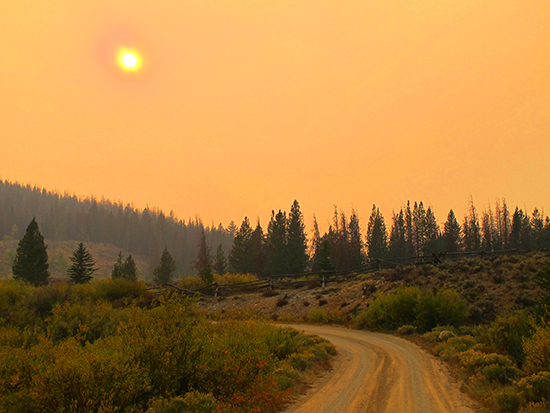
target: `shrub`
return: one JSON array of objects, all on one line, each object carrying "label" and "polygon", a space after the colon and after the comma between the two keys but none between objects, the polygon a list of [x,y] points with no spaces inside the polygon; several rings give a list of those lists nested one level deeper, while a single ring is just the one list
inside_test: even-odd
[{"label": "shrub", "polygon": [[528,402],[539,402],[544,400],[549,401],[550,397],[550,372],[544,371],[526,377],[522,379],[517,383],[518,387]]},{"label": "shrub", "polygon": [[468,335],[466,336],[462,336],[450,338],[448,341],[439,345],[434,348],[434,354],[446,360],[449,360],[461,353],[476,347],[478,345],[474,337]]},{"label": "shrub", "polygon": [[177,397],[169,399],[162,399],[155,401],[146,413],[181,413],[185,412],[194,413],[210,413],[217,410],[218,403],[214,396],[210,393],[207,394],[194,391],[192,392],[188,392],[182,397]]},{"label": "shrub", "polygon": [[460,365],[472,374],[479,372],[484,377],[490,381],[493,382],[497,381],[501,383],[507,383],[512,381],[519,376],[521,372],[517,368],[511,360],[507,357],[494,353],[487,354],[472,348],[457,355]]},{"label": "shrub", "polygon": [[416,333],[417,329],[415,326],[409,325],[403,325],[397,329],[397,333],[401,335],[411,335]]},{"label": "shrub", "polygon": [[480,329],[480,341],[494,351],[500,353],[507,354],[516,362],[519,367],[522,367],[525,357],[523,346],[523,341],[534,333],[534,318],[523,311],[517,311],[506,317],[500,317],[488,327]]},{"label": "shrub", "polygon": [[451,325],[457,327],[465,320],[468,315],[467,303],[460,294],[455,291],[447,289],[443,289],[438,291],[434,294],[430,291],[425,292],[419,296],[417,322],[418,327],[422,331],[428,331],[439,325]]},{"label": "shrub", "polygon": [[330,324],[339,324],[341,325],[347,323],[347,318],[346,314],[341,311],[337,310],[330,310],[322,308],[313,308],[308,311],[306,319],[307,321],[315,323]]},{"label": "shrub", "polygon": [[505,387],[505,388],[498,390],[494,393],[493,397],[498,407],[499,411],[504,412],[510,412],[514,413],[517,412],[521,402],[520,397],[516,388],[512,387]]},{"label": "shrub", "polygon": [[531,402],[527,404],[527,406],[521,408],[518,412],[519,413],[549,413],[550,411],[550,405],[548,402],[544,401],[545,402]]},{"label": "shrub", "polygon": [[523,349],[525,353],[525,358],[524,369],[526,373],[531,374],[550,370],[550,326],[547,322],[543,321],[542,324],[535,327],[535,331],[531,337],[524,340],[523,345]]}]

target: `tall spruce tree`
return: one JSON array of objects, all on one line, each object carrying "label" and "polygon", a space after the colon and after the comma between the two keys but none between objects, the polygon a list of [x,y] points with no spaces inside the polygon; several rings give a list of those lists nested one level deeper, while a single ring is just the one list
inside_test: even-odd
[{"label": "tall spruce tree", "polygon": [[212,259],[209,248],[206,242],[206,237],[204,227],[201,227],[200,233],[200,237],[198,247],[197,258],[195,263],[195,267],[197,270],[199,275],[202,275],[207,268],[211,268],[211,263]]},{"label": "tall spruce tree", "polygon": [[351,267],[355,269],[356,272],[362,271],[365,260],[364,244],[362,231],[361,229],[359,217],[356,210],[353,207],[350,217],[348,226],[349,230],[349,243],[350,253]]},{"label": "tall spruce tree", "polygon": [[252,259],[253,243],[253,238],[252,236],[253,232],[248,217],[245,217],[238,231],[236,232],[232,248],[229,254],[229,263],[230,271],[237,273],[253,273],[254,267]]},{"label": "tall spruce tree", "polygon": [[457,252],[460,250],[461,242],[461,229],[453,210],[451,209],[448,214],[447,220],[444,225],[444,231],[443,235],[444,243],[444,247],[445,251],[450,252]]},{"label": "tall spruce tree", "polygon": [[269,221],[266,239],[266,251],[267,257],[266,272],[268,275],[279,274],[289,274],[287,247],[287,220],[286,213],[280,210],[276,215],[273,210]]},{"label": "tall spruce tree", "polygon": [[367,237],[368,259],[381,259],[386,257],[387,253],[387,233],[384,219],[378,207],[374,203],[368,225]]},{"label": "tall spruce tree", "polygon": [[29,224],[23,237],[19,242],[14,262],[12,268],[13,278],[20,279],[35,285],[42,285],[47,284],[50,275],[48,270],[49,268],[47,251],[47,247],[34,217]]},{"label": "tall spruce tree", "polygon": [[258,276],[264,275],[266,263],[265,241],[264,236],[263,230],[261,226],[259,218],[258,218],[256,227],[252,234],[252,260],[254,269],[253,273]]},{"label": "tall spruce tree", "polygon": [[171,281],[172,275],[175,272],[176,268],[175,262],[172,256],[169,252],[167,248],[165,247],[158,266],[154,269],[153,273],[155,282],[161,285],[166,285]]},{"label": "tall spruce tree", "polygon": [[300,209],[300,205],[296,199],[292,205],[288,216],[287,227],[287,249],[288,269],[289,273],[295,274],[304,272],[308,264],[307,245],[307,237],[305,231],[305,227],[303,215]]},{"label": "tall spruce tree", "polygon": [[120,250],[115,264],[111,273],[111,278],[114,279],[118,278],[122,278],[126,279],[130,281],[137,281],[137,266],[131,254],[124,261],[124,256]]},{"label": "tall spruce tree", "polygon": [[388,248],[388,256],[395,258],[399,258],[408,256],[407,250],[406,235],[406,230],[404,213],[402,208],[398,214],[393,213],[391,230]]},{"label": "tall spruce tree", "polygon": [[313,232],[310,243],[309,254],[311,258],[310,263],[311,267],[310,268],[313,272],[318,270],[318,263],[321,244],[322,240],[320,234],[319,228],[315,214],[314,213],[313,220],[313,228],[312,232]]},{"label": "tall spruce tree", "polygon": [[67,271],[67,273],[72,282],[76,284],[81,284],[89,282],[93,277],[93,273],[98,270],[90,252],[85,247],[83,243],[79,243],[78,247],[73,253],[70,258],[72,265]]},{"label": "tall spruce tree", "polygon": [[224,251],[223,250],[222,244],[220,243],[217,248],[216,253],[214,267],[214,272],[219,275],[224,275],[227,271],[227,262]]}]

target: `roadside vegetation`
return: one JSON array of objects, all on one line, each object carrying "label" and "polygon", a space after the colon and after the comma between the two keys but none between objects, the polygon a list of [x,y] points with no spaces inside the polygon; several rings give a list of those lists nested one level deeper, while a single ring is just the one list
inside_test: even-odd
[{"label": "roadside vegetation", "polygon": [[279,410],[293,396],[293,389],[299,386],[305,372],[316,365],[326,363],[335,352],[331,344],[317,337],[306,336],[294,330],[277,327],[260,320],[242,320],[238,315],[221,317],[215,322],[195,308],[194,299],[150,294],[143,284],[123,278],[80,284],[57,282],[37,287],[15,280],[0,282],[0,412],[186,412],[267,412]]}]

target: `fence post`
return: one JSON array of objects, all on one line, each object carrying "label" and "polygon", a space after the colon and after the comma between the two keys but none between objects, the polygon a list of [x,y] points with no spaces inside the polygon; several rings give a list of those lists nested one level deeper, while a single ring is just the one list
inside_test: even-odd
[{"label": "fence post", "polygon": [[219,285],[217,282],[216,285],[215,293],[214,297],[217,297],[219,292]]},{"label": "fence post", "polygon": [[378,270],[380,271],[382,268],[381,263],[381,259],[377,259],[378,265]]},{"label": "fence post", "polygon": [[325,288],[326,284],[325,274],[323,270],[321,273],[322,277],[322,287]]},{"label": "fence post", "polygon": [[272,277],[269,277],[269,290],[272,291],[273,289],[273,282]]}]

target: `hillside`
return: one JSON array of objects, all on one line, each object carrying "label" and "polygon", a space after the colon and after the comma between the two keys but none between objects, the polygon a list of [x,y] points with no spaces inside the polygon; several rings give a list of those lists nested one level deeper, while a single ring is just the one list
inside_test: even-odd
[{"label": "hillside", "polygon": [[533,252],[526,255],[510,254],[488,259],[470,258],[452,262],[448,261],[441,264],[401,267],[336,279],[323,288],[317,283],[294,289],[286,289],[242,294],[225,297],[203,297],[198,305],[211,311],[225,312],[235,310],[247,310],[264,313],[275,319],[284,320],[301,319],[305,321],[313,309],[321,308],[335,312],[340,312],[339,316],[350,318],[354,314],[367,308],[374,299],[377,292],[387,292],[406,285],[418,286],[424,289],[451,288],[462,294],[469,303],[470,314],[469,321],[475,323],[490,321],[514,308],[523,308],[530,309],[535,304],[540,290],[534,280],[535,275],[543,265],[550,261],[550,252]]}]

